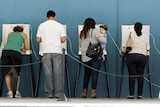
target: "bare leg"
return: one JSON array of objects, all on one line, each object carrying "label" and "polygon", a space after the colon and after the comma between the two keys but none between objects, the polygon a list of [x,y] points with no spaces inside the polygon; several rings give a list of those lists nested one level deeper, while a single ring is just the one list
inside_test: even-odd
[{"label": "bare leg", "polygon": [[11,84],[11,78],[10,74],[6,74],[5,78],[7,87],[8,89],[8,91],[12,91]]},{"label": "bare leg", "polygon": [[17,85],[17,92],[19,90],[20,82],[20,76],[18,76]]}]

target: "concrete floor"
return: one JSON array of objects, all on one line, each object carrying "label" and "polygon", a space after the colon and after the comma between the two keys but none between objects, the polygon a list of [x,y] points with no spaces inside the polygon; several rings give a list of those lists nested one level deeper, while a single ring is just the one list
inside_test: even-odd
[{"label": "concrete floor", "polygon": [[64,99],[58,99],[61,101],[57,101],[59,100],[54,98],[53,99],[45,98],[0,98],[0,107],[160,107],[160,100],[158,99],[114,99],[102,98],[92,99],[86,98],[88,99],[76,98],[69,98],[62,100]]}]

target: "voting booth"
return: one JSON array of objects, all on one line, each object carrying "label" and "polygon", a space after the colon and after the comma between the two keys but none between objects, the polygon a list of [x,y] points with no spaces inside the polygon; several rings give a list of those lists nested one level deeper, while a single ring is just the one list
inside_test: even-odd
[{"label": "voting booth", "polygon": [[[66,61],[67,57],[65,57],[65,68],[67,80],[67,84],[69,97],[71,97],[71,93],[70,80],[69,74],[67,66],[67,59]],[[36,84],[35,91],[35,97],[39,96],[38,95],[38,90],[39,86],[40,76],[41,72],[40,74],[42,67],[42,63],[40,62],[39,68],[37,76]],[[67,40],[63,43],[61,43],[61,48],[65,50],[65,56],[67,56]],[[43,56],[42,45],[43,44],[39,43],[39,56],[41,61],[41,57]],[[65,25],[63,25],[64,29],[66,33],[66,39],[67,37],[67,26]]]},{"label": "voting booth", "polygon": [[[28,38],[28,41],[29,49],[26,53],[22,53],[23,56],[27,57],[27,59],[28,63],[32,63],[32,59],[31,54],[32,56],[32,51],[30,49],[30,24],[2,24],[2,38],[1,47],[5,45],[7,41],[8,35],[10,32],[13,32],[13,28],[18,25],[18,26],[22,26],[24,30],[23,29],[24,34],[25,32]],[[30,77],[31,92],[33,98],[34,96],[34,83],[33,79],[34,81],[33,71],[33,67],[32,65],[28,65],[29,79]],[[3,81],[3,77],[1,77],[1,81],[0,94],[1,96],[2,91]]]},{"label": "voting booth", "polygon": [[[124,45],[125,47],[125,43],[124,41],[129,38],[130,32],[134,31],[134,25],[122,25],[121,28],[121,48],[122,50]],[[143,34],[148,37],[148,42],[150,42],[149,37],[150,39],[150,26],[148,25],[143,25],[142,28],[142,34]],[[121,59],[120,75],[122,75],[123,77],[124,72],[124,68],[125,60],[123,55],[121,58]],[[120,97],[122,82],[122,77],[119,77],[119,81],[117,82],[119,82],[118,87],[117,97],[119,98]],[[148,52],[146,57],[147,57],[146,67],[147,69],[147,73],[150,74],[151,74],[150,72],[149,57],[150,53]],[[151,98],[153,98],[153,94],[151,80],[152,82],[150,75],[148,76],[150,77],[148,77],[150,81],[149,83],[150,87],[150,94]]]},{"label": "voting booth", "polygon": [[[104,64],[104,68],[106,73],[106,77],[107,89],[108,96],[110,99],[111,94],[110,89],[109,77],[107,71],[108,73],[108,66],[107,59],[106,55],[107,57],[107,52],[105,48],[103,51],[103,52],[105,56],[105,59],[102,63]],[[81,67],[81,63],[79,63],[78,66],[78,70],[76,74],[76,81],[75,79],[76,83],[75,81],[74,93],[74,97],[76,97],[76,95],[78,87],[79,78]],[[78,39],[80,39],[80,36],[79,38],[81,30],[83,29],[83,25],[78,25]],[[80,46],[78,46],[78,50],[79,48],[78,53],[79,57],[79,61],[83,61],[81,59],[81,53]],[[97,24],[95,25],[96,29],[100,30],[100,25],[103,25],[101,24]]]}]

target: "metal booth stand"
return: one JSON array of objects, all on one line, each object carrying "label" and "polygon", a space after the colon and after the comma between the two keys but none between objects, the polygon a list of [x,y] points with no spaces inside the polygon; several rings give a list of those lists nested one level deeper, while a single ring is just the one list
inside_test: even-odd
[{"label": "metal booth stand", "polygon": [[[122,56],[121,61],[120,74],[121,75],[123,76],[124,72],[125,60],[125,56]],[[122,81],[123,77],[119,77],[119,81],[118,79],[119,82],[118,87],[117,98],[120,98],[121,90],[122,85]],[[150,88],[150,95],[152,99],[153,97],[153,93],[152,84],[152,80],[150,75],[148,76]],[[147,70],[147,73],[150,74],[151,74],[150,69],[149,56],[150,55],[146,56],[147,58],[146,66]]]},{"label": "metal booth stand", "polygon": [[[81,68],[81,63],[79,63],[78,65],[78,69],[76,73],[76,77],[74,91],[74,95],[72,96],[76,97],[78,87],[79,79],[80,72]],[[111,96],[111,92],[110,87],[109,77],[108,74],[106,74],[106,78],[107,88],[108,98],[112,97]],[[105,64],[104,65],[105,72],[108,73],[108,66],[106,54],[106,50],[104,53],[105,53],[105,61],[101,63]],[[79,53],[79,61],[81,62],[81,52],[79,51],[78,55]]]},{"label": "metal booth stand", "polygon": [[[2,45],[4,45],[6,43],[8,36],[9,33],[12,32],[14,27],[18,25],[18,26],[22,26],[23,28],[23,33],[24,31],[27,35],[28,39],[29,40],[31,39],[29,39],[30,37],[30,25],[28,24],[2,24]],[[29,75],[31,88],[31,93],[32,95],[30,96],[34,97],[34,80],[33,71],[33,67],[31,63],[32,63],[32,52],[33,51],[29,50],[25,53],[22,53],[22,58],[23,56],[27,57],[27,62],[29,63],[28,68]],[[13,79],[11,82],[12,86],[15,87],[16,83],[15,83],[17,79],[17,75],[16,77],[14,66],[13,68],[12,66],[10,72],[12,76],[11,79]],[[1,74],[0,81],[0,97],[2,93],[3,83],[4,78]],[[29,43],[27,44],[30,44],[30,41],[27,42]],[[17,90],[15,89],[13,90],[11,91],[13,91]],[[15,85],[13,85],[14,83]]]},{"label": "metal booth stand", "polygon": [[[31,95],[31,97],[34,97],[34,79],[33,72],[33,68],[32,64],[30,64],[29,66],[28,64],[28,69],[30,81]],[[28,63],[33,63],[32,62],[32,54],[31,50],[29,51],[25,54],[22,54],[22,56],[26,56],[27,58]],[[3,84],[4,80],[4,75],[1,75],[0,80],[0,97],[2,93]],[[12,86],[14,86],[15,88],[11,91],[13,91],[15,95],[15,90],[16,90],[15,87],[16,89],[15,85],[13,84],[16,84],[17,81],[15,80],[16,76],[14,76],[14,73],[13,74],[11,78],[12,78],[16,81],[11,81]],[[14,67],[11,67],[11,72],[14,72],[14,69]],[[13,96],[14,98],[14,95]]]},{"label": "metal booth stand", "polygon": [[[64,61],[65,65],[64,63],[65,71],[67,73],[65,73],[67,81],[68,94],[70,98],[71,96],[71,91],[70,80],[68,68],[67,63],[67,49],[66,51],[67,47],[67,44],[66,46],[67,42],[68,41],[65,42],[61,44],[62,48],[62,52],[65,52],[64,57]],[[42,67],[42,62],[41,62],[40,62],[39,65],[38,74],[37,75],[36,82],[35,93],[35,97],[39,96],[38,95],[38,91],[40,78]],[[43,61],[42,60],[42,56],[43,57],[42,53],[42,49],[41,44],[40,42],[39,53],[40,54],[39,57],[40,57],[40,61]],[[64,27],[66,33],[67,35],[67,26],[65,25],[62,26]],[[65,76],[64,77],[65,79]]]},{"label": "metal booth stand", "polygon": [[[67,55],[65,55],[65,72],[67,73],[65,73],[67,81],[68,94],[70,98],[71,96],[71,91],[70,80],[69,71],[67,65]],[[38,95],[38,91],[40,78],[42,69],[42,62],[39,63],[39,67],[36,81],[35,92],[35,97],[39,96]],[[42,60],[42,57],[44,56],[39,55],[40,59],[40,61],[43,61]]]},{"label": "metal booth stand", "polygon": [[[127,37],[128,39],[129,34],[133,31],[134,31],[134,25],[123,25],[121,26],[122,34],[122,46],[125,46],[124,42]],[[123,76],[124,72],[125,61],[125,57],[126,56],[122,55],[121,60],[120,70],[120,74],[118,75],[122,75],[121,77],[119,77],[118,83],[119,81],[118,86],[117,97],[120,98],[121,89],[122,83],[122,76]],[[150,26],[148,25],[143,25],[142,33],[143,33],[148,37],[148,41],[149,43],[150,28]],[[147,57],[146,64],[146,69],[148,74],[151,74],[150,70],[149,57],[149,53],[147,53],[146,59]],[[150,95],[152,99],[153,97],[152,82],[151,76],[152,75],[148,75],[149,82],[150,88]]]}]

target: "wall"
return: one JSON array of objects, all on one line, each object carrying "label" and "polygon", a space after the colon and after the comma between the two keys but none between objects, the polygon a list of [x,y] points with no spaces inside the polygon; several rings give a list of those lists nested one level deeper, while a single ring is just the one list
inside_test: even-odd
[{"label": "wall", "polygon": [[[46,12],[51,9],[55,11],[57,16],[57,21],[67,25],[67,36],[71,39],[72,43],[72,50],[77,56],[78,50],[78,25],[83,23],[86,18],[90,17],[94,18],[97,23],[102,23],[107,24],[112,37],[115,41],[119,48],[120,47],[121,41],[121,25],[126,24],[133,24],[138,21],[151,26],[151,32],[154,36],[156,41],[156,46],[159,47],[160,45],[158,42],[160,38],[159,36],[160,32],[159,30],[160,16],[158,13],[160,1],[158,0],[97,0],[15,0],[1,0],[0,7],[0,26],[2,29],[2,24],[13,23],[26,23],[30,24],[32,29],[31,34],[31,38],[33,45],[30,49],[35,50],[35,54],[32,54],[33,63],[39,60],[35,57],[38,56],[38,43],[35,41],[38,25],[42,22],[46,20]],[[111,97],[114,98],[117,96],[119,76],[120,72],[121,59],[118,50],[114,44],[110,36],[108,36],[108,40],[107,47],[108,52],[107,59],[109,71],[109,76],[111,91]],[[154,48],[152,37],[150,41],[151,43],[150,68],[152,80],[153,84],[159,85],[160,83],[158,80],[159,78],[158,73],[159,75],[159,53]],[[69,41],[67,41],[68,52],[69,56],[67,56],[67,65],[70,75],[70,80],[72,95],[73,95],[76,77],[76,73],[78,69],[78,64],[70,55],[74,57],[69,47],[70,47]],[[30,97],[31,95],[30,87],[29,76],[27,69],[27,67],[23,67],[21,73],[21,82],[20,91],[24,97]],[[107,91],[106,80],[105,75],[100,73],[99,78],[97,92],[98,97],[107,97]],[[128,96],[128,78],[124,76],[122,83],[122,89],[120,97],[122,98]],[[44,92],[43,71],[42,69],[41,74],[39,92],[38,97],[45,97]],[[80,78],[79,82],[77,96],[75,97],[80,97],[82,88],[83,74],[83,66],[80,73]],[[145,80],[143,97],[150,97],[149,87],[149,83]],[[38,64],[34,64],[34,82],[36,82],[37,75],[39,66]],[[157,97],[159,89],[153,85],[154,97]],[[4,84],[2,96],[6,96],[6,87]],[[24,55],[23,63],[28,63],[26,58]],[[125,66],[124,75],[127,75],[127,71]],[[102,65],[101,71],[104,71],[104,67]],[[2,37],[0,33],[0,41]],[[144,73],[147,74],[147,69]],[[0,32],[2,32],[1,28]]]}]

